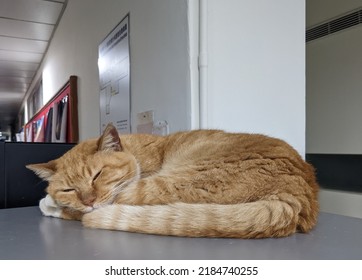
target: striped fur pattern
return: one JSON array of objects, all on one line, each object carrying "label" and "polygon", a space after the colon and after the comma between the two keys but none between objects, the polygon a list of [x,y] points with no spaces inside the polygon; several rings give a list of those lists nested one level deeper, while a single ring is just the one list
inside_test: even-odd
[{"label": "striped fur pattern", "polygon": [[[47,200],[42,202],[42,210],[45,215],[81,220],[86,227],[164,235],[199,237],[220,237],[253,238],[280,237],[288,236],[296,232],[309,232],[316,223],[318,212],[318,187],[312,166],[305,162],[293,148],[281,140],[261,135],[228,133],[217,130],[198,130],[187,132],[180,132],[163,137],[151,135],[118,135],[114,127],[110,124],[100,138],[86,141],[79,144],[60,158],[47,163],[30,165],[27,167],[49,182]],[[46,201],[52,201],[50,208],[44,206]]]}]

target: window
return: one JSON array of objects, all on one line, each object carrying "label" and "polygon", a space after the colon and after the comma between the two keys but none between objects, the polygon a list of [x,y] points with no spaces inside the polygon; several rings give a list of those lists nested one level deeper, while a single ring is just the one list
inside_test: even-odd
[{"label": "window", "polygon": [[28,112],[28,119],[30,119],[42,108],[43,104],[43,87],[42,80],[40,80],[34,88],[32,92],[28,98],[27,102]]}]

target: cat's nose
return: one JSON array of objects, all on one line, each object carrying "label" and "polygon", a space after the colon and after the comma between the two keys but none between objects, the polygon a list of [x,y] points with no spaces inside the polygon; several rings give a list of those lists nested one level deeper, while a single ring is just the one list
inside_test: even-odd
[{"label": "cat's nose", "polygon": [[83,199],[82,201],[84,205],[89,206],[93,206],[95,199],[96,201],[96,196],[92,195],[90,196],[89,196]]}]

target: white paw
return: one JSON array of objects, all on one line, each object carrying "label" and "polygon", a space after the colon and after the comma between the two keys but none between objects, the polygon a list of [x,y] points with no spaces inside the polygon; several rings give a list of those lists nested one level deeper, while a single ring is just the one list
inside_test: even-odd
[{"label": "white paw", "polygon": [[48,194],[47,196],[46,194],[45,201],[45,205],[50,207],[59,208],[58,206],[51,196]]},{"label": "white paw", "polygon": [[46,197],[40,200],[39,205],[41,211],[44,216],[48,216],[60,218],[61,216],[62,211],[61,209],[55,202],[50,195],[47,195]]}]

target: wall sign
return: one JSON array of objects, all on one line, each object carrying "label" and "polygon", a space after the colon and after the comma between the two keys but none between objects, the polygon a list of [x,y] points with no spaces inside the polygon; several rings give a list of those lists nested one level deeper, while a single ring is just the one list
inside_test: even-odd
[{"label": "wall sign", "polygon": [[99,46],[98,64],[100,83],[100,128],[102,133],[108,123],[112,123],[117,129],[119,133],[126,134],[131,132],[130,125],[130,67],[129,44],[129,15],[127,15],[106,37]]}]

